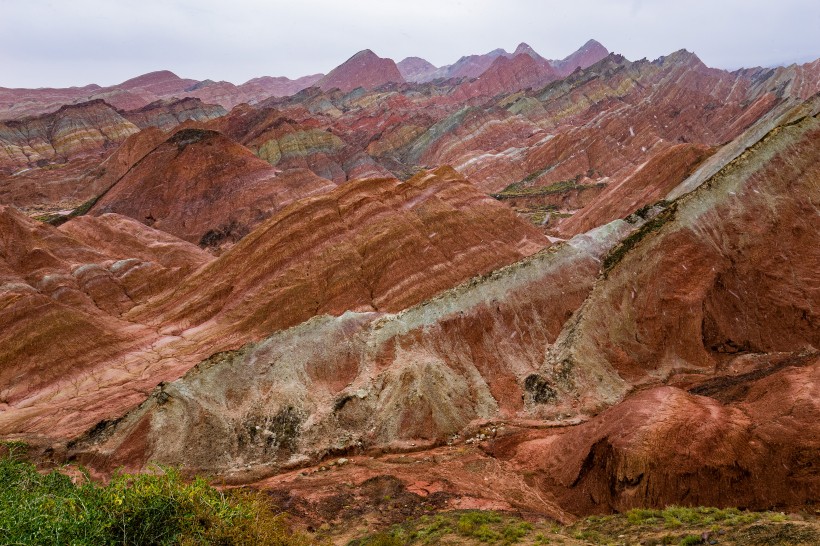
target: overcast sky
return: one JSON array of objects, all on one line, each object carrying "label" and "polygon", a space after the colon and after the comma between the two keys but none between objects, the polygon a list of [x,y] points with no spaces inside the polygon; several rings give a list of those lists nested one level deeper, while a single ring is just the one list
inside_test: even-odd
[{"label": "overcast sky", "polygon": [[260,75],[296,77],[330,70],[361,49],[370,48],[380,55],[398,61],[407,56],[422,56],[438,66],[452,63],[462,55],[486,52],[501,46],[511,52],[522,40],[547,58],[563,58],[591,38],[630,59],[654,58],[682,48],[696,52],[707,65],[724,68],[806,62],[820,57],[820,0],[559,0],[268,0],[0,0],[0,87],[68,86],[95,83],[110,85],[152,70],[169,69],[184,77],[242,82]]}]

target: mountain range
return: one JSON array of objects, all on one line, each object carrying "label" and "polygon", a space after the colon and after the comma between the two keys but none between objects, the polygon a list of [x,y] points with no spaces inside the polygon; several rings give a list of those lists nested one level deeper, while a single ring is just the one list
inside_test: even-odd
[{"label": "mountain range", "polygon": [[[694,54],[683,49],[654,60],[631,61],[592,40],[564,60],[546,60],[523,42],[511,53],[499,49],[439,67],[415,56],[396,62],[365,49],[329,72],[296,79],[260,77],[241,84],[183,79],[168,71],[149,73],[109,87],[0,91],[0,438],[27,442],[30,456],[41,465],[82,464],[101,480],[122,468],[140,473],[158,462],[229,484],[266,489],[309,526],[340,525],[352,518],[351,498],[385,499],[372,485],[389,478],[406,501],[455,509],[493,508],[570,523],[578,517],[673,505],[739,506],[755,510],[801,510],[820,502],[820,85],[820,60],[800,65],[727,71],[708,67]],[[366,516],[378,527],[397,521],[380,500]]]}]

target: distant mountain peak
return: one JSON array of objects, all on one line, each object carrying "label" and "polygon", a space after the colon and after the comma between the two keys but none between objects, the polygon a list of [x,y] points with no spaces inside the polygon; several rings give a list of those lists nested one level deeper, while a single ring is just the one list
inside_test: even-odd
[{"label": "distant mountain peak", "polygon": [[358,87],[371,89],[390,82],[405,82],[404,78],[393,60],[388,58],[381,58],[368,48],[358,52],[343,63],[332,70],[316,84],[324,90],[335,88],[348,92]]},{"label": "distant mountain peak", "polygon": [[370,57],[375,58],[381,58],[370,49],[365,49],[358,52],[352,56],[349,60],[359,59],[364,58]]},{"label": "distant mountain peak", "polygon": [[171,71],[167,70],[160,70],[147,73],[127,80],[117,86],[125,89],[133,87],[140,87],[144,85],[153,84],[157,82],[172,81],[178,81],[183,80],[178,75]]},{"label": "distant mountain peak", "polygon": [[437,67],[425,59],[418,57],[408,57],[397,63],[397,67],[403,78],[408,81],[420,82],[425,80],[437,71]]},{"label": "distant mountain peak", "polygon": [[659,57],[658,61],[660,64],[675,63],[673,64],[689,65],[695,67],[707,67],[698,56],[693,52],[691,52],[686,49],[680,49],[668,55]]},{"label": "distant mountain peak", "polygon": [[537,60],[542,58],[530,45],[522,41],[516,48],[512,54],[513,57],[523,54],[529,55],[529,56]]},{"label": "distant mountain peak", "polygon": [[581,48],[581,49],[585,49],[593,47],[597,47],[604,48],[604,47],[601,43],[594,39],[589,39]]},{"label": "distant mountain peak", "polygon": [[578,68],[586,68],[596,63],[609,55],[609,51],[596,40],[590,39],[582,46],[577,50],[562,60],[552,62],[552,64],[561,75],[568,75]]}]

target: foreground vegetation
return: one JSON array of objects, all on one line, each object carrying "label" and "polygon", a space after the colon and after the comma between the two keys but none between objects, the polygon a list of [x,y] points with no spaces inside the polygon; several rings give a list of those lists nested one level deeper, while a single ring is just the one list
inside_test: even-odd
[{"label": "foreground vegetation", "polygon": [[78,486],[66,475],[56,471],[46,474],[39,473],[34,466],[18,457],[19,446],[7,445],[8,454],[0,460],[0,544],[75,545],[303,545],[311,543],[307,538],[290,530],[283,516],[275,513],[262,494],[246,492],[220,492],[200,478],[188,484],[174,469],[160,469],[154,474],[132,475],[122,474],[114,477],[108,485],[98,485],[85,478]]},{"label": "foreground vegetation", "polygon": [[820,524],[814,516],[788,516],[784,514],[768,512],[748,512],[732,509],[670,507],[664,510],[633,510],[621,515],[586,518],[568,527],[546,522],[532,523],[501,513],[475,511],[453,512],[419,518],[353,541],[350,546],[396,546],[430,544],[445,544],[544,545],[548,544],[579,545],[685,545],[707,544],[736,545],[820,545]]},{"label": "foreground vegetation", "polygon": [[[0,545],[261,545],[300,546],[348,542],[354,521],[339,522],[336,532],[325,524],[317,535],[311,536],[291,530],[283,514],[278,514],[263,493],[243,491],[218,491],[201,478],[187,483],[175,469],[162,468],[151,474],[115,476],[107,485],[94,484],[85,474],[74,480],[57,470],[44,474],[19,456],[24,446],[6,444],[0,448],[8,454],[0,457]],[[568,527],[546,521],[530,522],[508,514],[486,511],[453,511],[415,518],[380,532],[353,539],[350,546],[394,546],[433,544],[545,545],[642,544],[647,546],[675,544],[820,545],[820,522],[815,514],[792,515],[750,512],[732,509],[670,507],[664,510],[635,509],[624,514],[586,518]]]}]

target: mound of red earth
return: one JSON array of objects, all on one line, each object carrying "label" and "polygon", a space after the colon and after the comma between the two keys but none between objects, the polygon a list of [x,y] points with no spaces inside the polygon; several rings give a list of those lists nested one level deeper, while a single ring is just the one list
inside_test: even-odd
[{"label": "mound of red earth", "polygon": [[475,80],[462,84],[455,92],[454,97],[464,98],[480,96],[492,97],[502,93],[511,93],[527,88],[542,87],[559,76],[546,59],[537,59],[526,53],[521,53],[510,58],[500,56]]},{"label": "mound of red earth", "polygon": [[138,158],[130,158],[135,145],[126,142],[131,136],[141,143],[137,148],[159,144],[156,135],[163,133],[155,129],[136,137],[140,127],[157,127],[169,129],[184,121],[195,120],[205,121],[226,113],[221,107],[201,103],[198,99],[157,101],[139,110],[127,111],[116,110],[101,100],[64,107],[55,113],[0,123],[0,146],[6,156],[0,155],[0,196],[4,204],[12,204],[35,215],[65,214],[95,198],[125,172],[121,169],[124,158],[128,169]]},{"label": "mound of red earth", "polygon": [[[113,212],[127,216],[201,246],[216,247],[235,242],[248,233],[258,223],[290,201],[294,180],[278,176],[270,164],[258,158],[246,148],[217,132],[191,128],[179,130],[136,161],[94,204],[88,214],[96,215]],[[327,189],[329,182],[314,176],[297,180],[300,195],[306,195]]]},{"label": "mound of red earth", "polygon": [[350,91],[358,87],[370,89],[392,82],[403,82],[404,80],[394,61],[390,59],[378,57],[375,53],[367,49],[357,53],[349,59],[331,71],[315,84],[319,87],[326,90],[337,88],[345,92]]}]

